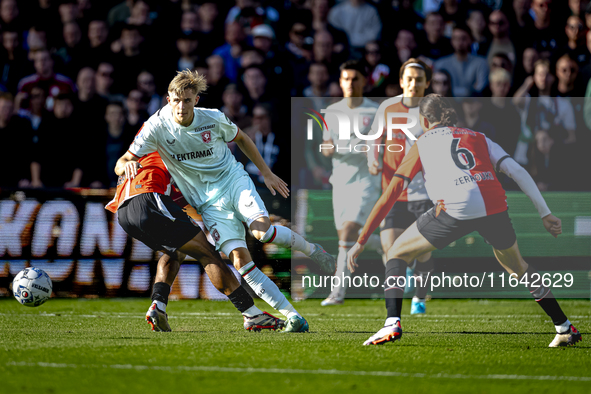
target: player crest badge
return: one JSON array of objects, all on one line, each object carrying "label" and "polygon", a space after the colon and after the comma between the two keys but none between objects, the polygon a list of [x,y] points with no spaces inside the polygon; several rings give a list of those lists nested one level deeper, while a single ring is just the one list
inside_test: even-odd
[{"label": "player crest badge", "polygon": [[202,132],[202,139],[204,143],[211,143],[211,133],[209,130],[207,131]]},{"label": "player crest badge", "polygon": [[216,228],[211,231],[211,234],[215,242],[218,242],[220,239],[220,235]]}]

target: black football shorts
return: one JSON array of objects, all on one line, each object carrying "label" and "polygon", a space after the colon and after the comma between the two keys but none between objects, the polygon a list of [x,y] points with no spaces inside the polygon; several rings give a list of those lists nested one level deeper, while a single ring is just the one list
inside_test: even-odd
[{"label": "black football shorts", "polygon": [[154,250],[161,250],[169,254],[174,252],[193,238],[201,231],[200,227],[192,223],[188,215],[168,196],[153,192],[140,194],[124,202],[118,209],[118,220],[120,225],[128,234],[142,242]]},{"label": "black football shorts", "polygon": [[479,218],[466,220],[459,220],[452,217],[442,210],[436,216],[436,209],[434,206],[424,214],[420,216],[417,222],[418,231],[434,246],[438,249],[443,249],[452,242],[476,230],[484,239],[489,244],[498,250],[508,249],[516,242],[516,235],[507,211]]},{"label": "black football shorts", "polygon": [[434,206],[431,200],[422,200],[418,201],[397,201],[381,223],[380,228],[381,230],[398,228],[399,229],[406,229],[420,217],[420,216]]}]

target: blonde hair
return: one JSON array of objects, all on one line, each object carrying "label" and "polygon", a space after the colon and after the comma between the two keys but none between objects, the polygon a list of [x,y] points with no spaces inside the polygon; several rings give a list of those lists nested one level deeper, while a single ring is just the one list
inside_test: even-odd
[{"label": "blonde hair", "polygon": [[496,68],[496,69],[492,71],[489,75],[489,82],[494,82],[498,81],[507,82],[511,82],[511,76],[509,72],[505,69],[501,68]]},{"label": "blonde hair", "polygon": [[180,96],[186,89],[191,89],[198,95],[203,92],[207,89],[207,82],[205,76],[200,74],[196,71],[192,71],[188,69],[182,71],[178,71],[176,76],[170,83],[168,87],[168,91],[175,94]]}]

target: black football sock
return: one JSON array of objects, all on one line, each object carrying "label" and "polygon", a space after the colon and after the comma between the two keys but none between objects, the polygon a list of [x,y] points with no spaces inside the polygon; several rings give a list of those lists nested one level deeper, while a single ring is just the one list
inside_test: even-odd
[{"label": "black football sock", "polygon": [[242,313],[254,306],[254,300],[242,286],[239,286],[235,291],[231,293],[228,297],[235,307]]},{"label": "black football sock", "polygon": [[431,276],[434,270],[434,259],[430,257],[430,259],[423,263],[417,261],[415,269],[416,287],[415,296],[420,299],[425,299],[428,290],[430,286]]},{"label": "black football sock", "polygon": [[386,263],[385,288],[385,297],[387,313],[387,318],[396,317],[400,318],[405,285],[404,281],[406,280],[406,271],[407,263],[402,259],[391,259]]},{"label": "black football sock", "polygon": [[555,326],[561,325],[567,321],[567,317],[563,312],[560,306],[554,297],[553,294],[549,288],[543,285],[542,277],[536,269],[530,265],[526,271],[528,284],[527,285],[529,291],[536,301],[551,319]]},{"label": "black football sock", "polygon": [[167,305],[168,301],[168,298],[171,291],[171,286],[170,286],[164,282],[156,282],[153,287],[152,298],[151,296],[152,301],[158,301],[162,302]]}]

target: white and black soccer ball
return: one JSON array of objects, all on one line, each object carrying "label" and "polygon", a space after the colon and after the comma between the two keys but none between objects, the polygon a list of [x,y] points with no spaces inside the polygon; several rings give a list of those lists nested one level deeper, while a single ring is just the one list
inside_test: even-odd
[{"label": "white and black soccer ball", "polygon": [[36,307],[46,302],[50,297],[52,293],[52,281],[46,272],[38,268],[30,267],[19,272],[14,279],[12,283],[13,296],[23,305],[31,307]]}]

